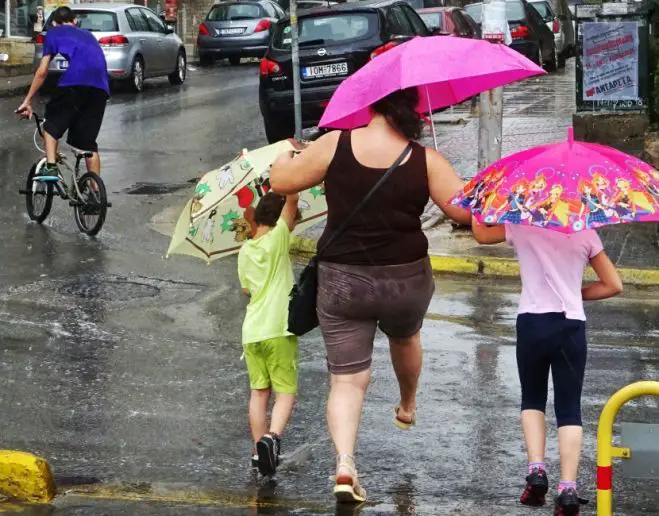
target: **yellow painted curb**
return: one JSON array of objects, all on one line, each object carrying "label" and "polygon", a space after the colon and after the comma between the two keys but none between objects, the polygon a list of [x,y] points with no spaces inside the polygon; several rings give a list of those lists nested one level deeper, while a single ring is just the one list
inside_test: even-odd
[{"label": "yellow painted curb", "polygon": [[[512,259],[489,257],[430,255],[432,269],[435,273],[442,274],[475,275],[494,277],[518,277],[520,272],[518,261]],[[618,268],[624,283],[639,286],[659,286],[659,269]],[[292,253],[306,256],[313,255],[316,251],[316,243],[314,239],[294,237],[291,246]],[[589,281],[595,279],[594,271],[587,269],[585,277]]]},{"label": "yellow painted curb", "polygon": [[18,451],[0,450],[0,493],[7,496],[16,501],[45,504],[51,502],[56,494],[56,488],[50,467],[46,460],[31,454]]}]

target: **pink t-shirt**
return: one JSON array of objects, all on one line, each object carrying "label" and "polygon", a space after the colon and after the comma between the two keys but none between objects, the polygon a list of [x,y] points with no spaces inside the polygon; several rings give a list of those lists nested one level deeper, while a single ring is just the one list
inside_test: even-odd
[{"label": "pink t-shirt", "polygon": [[604,249],[599,237],[595,231],[589,230],[567,235],[546,229],[526,226],[518,226],[506,224],[506,240],[514,247],[520,266],[522,285],[522,291],[519,309],[519,313],[565,313],[567,319],[586,320],[581,292],[584,271],[590,260]]}]

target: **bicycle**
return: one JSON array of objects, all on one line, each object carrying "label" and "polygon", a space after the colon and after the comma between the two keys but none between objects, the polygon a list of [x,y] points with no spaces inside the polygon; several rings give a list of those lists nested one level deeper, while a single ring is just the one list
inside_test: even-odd
[{"label": "bicycle", "polygon": [[[45,155],[39,160],[33,164],[28,175],[25,190],[19,190],[20,194],[25,195],[27,211],[30,219],[41,225],[48,216],[52,207],[53,197],[57,195],[64,200],[68,200],[70,205],[74,210],[75,221],[80,231],[90,236],[96,235],[101,229],[106,219],[107,209],[112,204],[107,201],[107,195],[104,183],[99,175],[87,172],[80,177],[80,164],[83,159],[92,157],[93,153],[70,146],[75,158],[75,166],[72,167],[64,154],[57,152],[57,164],[66,167],[71,173],[71,185],[68,185],[62,176],[43,179],[38,177],[38,173],[46,163]],[[37,127],[34,134],[34,144],[38,151],[45,154],[44,150],[39,147],[37,134],[43,139],[43,120],[35,112],[33,116]]]}]

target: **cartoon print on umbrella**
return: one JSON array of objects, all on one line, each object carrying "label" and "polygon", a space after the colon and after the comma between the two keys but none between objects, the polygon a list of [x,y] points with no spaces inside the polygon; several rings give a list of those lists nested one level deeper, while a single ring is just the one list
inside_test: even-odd
[{"label": "cartoon print on umbrella", "polygon": [[610,221],[606,214],[604,208],[600,200],[597,196],[595,188],[591,181],[585,180],[581,180],[578,187],[578,191],[581,196],[581,205],[578,216],[579,221],[584,221],[584,214],[586,215],[585,222],[587,228],[594,228],[600,225],[605,225]]},{"label": "cartoon print on umbrella", "polygon": [[204,229],[202,235],[202,241],[207,242],[212,244],[214,240],[213,231],[214,226],[215,222],[215,217],[217,214],[217,210],[213,209],[210,213],[209,217],[206,221]]},{"label": "cartoon print on umbrella", "polygon": [[540,220],[540,225],[545,226],[551,224],[560,225],[564,225],[567,220],[567,204],[563,201],[562,196],[564,189],[561,184],[556,184],[551,187],[549,195],[542,201],[536,205],[536,211]]},{"label": "cartoon print on umbrella", "polygon": [[200,211],[203,207],[201,201],[205,195],[211,192],[211,188],[209,184],[205,182],[197,184],[193,198],[193,202],[191,208],[191,213],[194,214]]},{"label": "cartoon print on umbrella", "polygon": [[231,163],[223,166],[218,173],[217,179],[219,188],[223,189],[230,184],[234,184],[234,179],[232,165]]},{"label": "cartoon print on umbrella", "polygon": [[[654,199],[655,204],[659,204],[659,187],[654,184],[651,177],[649,173],[639,169],[635,167],[634,172],[638,180],[644,188]],[[656,175],[656,180],[659,181],[659,173],[655,170],[653,175]]]},{"label": "cartoon print on umbrella", "polygon": [[[513,186],[506,202],[499,207],[496,211],[496,216],[499,223],[503,223],[508,222],[514,224],[520,224],[522,220],[523,210],[525,210],[524,204],[525,200],[525,194],[528,188],[528,182],[526,179],[522,179]],[[507,209],[509,210],[500,217],[501,212]]]},{"label": "cartoon print on umbrella", "polygon": [[547,182],[544,173],[539,173],[529,186],[529,193],[524,204],[524,208],[522,216],[522,219],[531,219],[532,223],[540,224],[542,221],[542,217],[536,211],[531,210],[540,200],[541,196],[547,187]]},{"label": "cartoon print on umbrella", "polygon": [[[611,197],[610,186],[610,181],[598,172],[592,174],[593,180],[593,185],[607,216],[612,217],[616,217],[616,212],[612,209],[610,201]],[[597,168],[595,167],[591,167],[591,172]]]}]

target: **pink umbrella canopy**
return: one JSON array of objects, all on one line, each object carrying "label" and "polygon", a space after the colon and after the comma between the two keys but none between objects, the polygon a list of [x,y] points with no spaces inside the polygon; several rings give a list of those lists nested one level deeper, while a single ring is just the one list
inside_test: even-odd
[{"label": "pink umbrella canopy", "polygon": [[481,92],[544,73],[542,69],[517,52],[502,44],[495,44],[482,40],[442,36],[417,37],[378,56],[343,82],[336,91],[329,103],[319,124],[321,128],[350,129],[368,124],[371,119],[369,106],[395,91],[412,87],[421,87],[419,112],[424,113],[457,104]]},{"label": "pink umbrella canopy", "polygon": [[504,158],[485,169],[469,182],[450,203],[469,209],[482,224],[515,224],[542,227],[565,233],[571,233],[617,223],[648,222],[659,222],[659,172],[643,161],[606,146],[574,141],[570,128],[568,140],[562,143],[536,147]]}]

